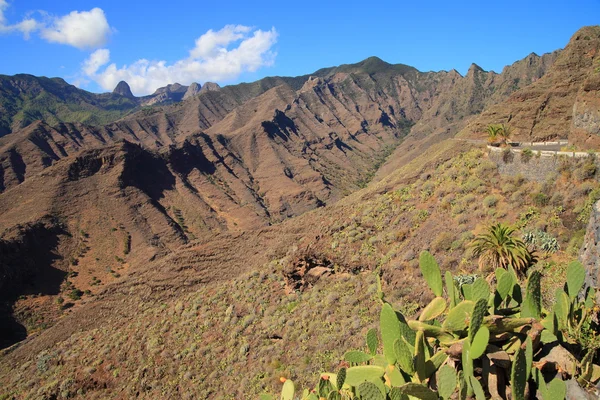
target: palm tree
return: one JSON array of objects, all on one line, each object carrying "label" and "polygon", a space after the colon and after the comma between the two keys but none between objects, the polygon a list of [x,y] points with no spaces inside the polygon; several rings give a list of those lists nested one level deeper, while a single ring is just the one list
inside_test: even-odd
[{"label": "palm tree", "polygon": [[527,268],[536,262],[535,256],[527,248],[524,242],[513,236],[515,229],[501,223],[489,227],[486,232],[478,235],[471,244],[473,250],[473,254],[479,258],[479,266],[482,271],[487,266],[494,268],[502,267],[506,269],[511,265],[519,275],[524,275]]},{"label": "palm tree", "polygon": [[509,125],[502,124],[498,126],[498,136],[500,136],[507,145],[512,134],[512,129]]},{"label": "palm tree", "polygon": [[489,125],[486,129],[486,131],[488,135],[488,141],[490,144],[495,142],[498,136],[499,131],[501,126],[492,124],[493,125]]}]

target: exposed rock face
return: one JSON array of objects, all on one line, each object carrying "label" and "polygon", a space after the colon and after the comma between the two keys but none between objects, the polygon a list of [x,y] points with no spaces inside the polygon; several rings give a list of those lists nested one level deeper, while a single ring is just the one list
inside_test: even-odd
[{"label": "exposed rock face", "polygon": [[[568,138],[570,143],[588,148],[600,146],[600,93],[600,26],[583,27],[574,34],[565,49],[561,51],[547,73],[537,76],[534,83],[511,94],[508,100],[488,108],[466,126],[460,136],[485,138],[485,129],[488,125],[498,123],[508,123],[513,129],[514,140],[539,141],[557,138]],[[535,55],[530,55],[528,59],[539,64],[539,68],[547,68],[547,63],[542,60],[535,61]],[[522,79],[522,74],[516,74],[513,79]]]},{"label": "exposed rock face", "polygon": [[201,88],[201,86],[197,83],[194,82],[188,87],[183,97],[183,100],[185,100],[189,98],[194,96],[200,92]]},{"label": "exposed rock face", "polygon": [[[600,201],[595,203],[592,209],[583,244],[579,257],[587,271],[586,284],[597,289],[600,281]],[[600,301],[600,291],[596,291],[597,301]]]},{"label": "exposed rock face", "polygon": [[170,84],[165,87],[158,88],[153,94],[148,96],[144,96],[141,100],[141,104],[147,106],[157,104],[178,102],[183,100],[184,96],[188,89],[188,87],[175,82],[174,84]]},{"label": "exposed rock face", "polygon": [[125,97],[131,99],[135,98],[135,97],[132,93],[130,87],[127,82],[123,81],[120,81],[117,85],[113,91],[113,94],[117,94]]},{"label": "exposed rock face", "polygon": [[209,91],[217,91],[221,88],[220,87],[217,83],[210,82],[206,82],[202,87],[200,91],[202,93]]}]

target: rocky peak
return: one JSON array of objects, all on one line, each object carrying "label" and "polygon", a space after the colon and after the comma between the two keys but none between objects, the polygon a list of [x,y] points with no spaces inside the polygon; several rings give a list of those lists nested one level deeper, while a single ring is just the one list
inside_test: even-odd
[{"label": "rocky peak", "polygon": [[485,72],[480,66],[474,63],[472,63],[467,73],[467,76],[472,75],[476,73]]},{"label": "rocky peak", "polygon": [[196,95],[197,94],[201,91],[201,87],[198,83],[194,82],[188,87],[183,97],[183,100],[185,100]]},{"label": "rocky peak", "polygon": [[127,82],[123,81],[120,81],[117,85],[113,91],[114,94],[117,94],[132,99],[136,97],[132,94],[130,87]]},{"label": "rocky peak", "polygon": [[216,91],[220,90],[220,86],[216,83],[212,82],[206,82],[201,88],[200,92],[203,93],[203,92],[212,91]]}]

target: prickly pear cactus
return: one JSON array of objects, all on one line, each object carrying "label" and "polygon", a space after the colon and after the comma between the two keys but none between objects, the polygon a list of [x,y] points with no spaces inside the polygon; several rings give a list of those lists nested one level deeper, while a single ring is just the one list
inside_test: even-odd
[{"label": "prickly pear cactus", "polygon": [[512,395],[514,400],[525,400],[525,394],[527,382],[527,362],[525,352],[520,347],[516,352],[512,365],[511,378],[511,383]]},{"label": "prickly pear cactus", "polygon": [[539,319],[541,316],[541,273],[538,271],[533,271],[528,278],[526,296],[521,309],[521,317],[529,317]]},{"label": "prickly pear cactus", "polygon": [[445,400],[449,399],[456,389],[457,383],[457,377],[455,369],[448,365],[444,365],[444,366],[440,368],[437,378],[438,390],[439,395]]},{"label": "prickly pear cactus", "polygon": [[385,400],[385,399],[379,388],[375,384],[371,382],[364,382],[358,386],[358,392],[360,400]]},{"label": "prickly pear cactus", "polygon": [[343,386],[345,382],[346,378],[346,368],[342,368],[338,371],[336,379],[336,387],[340,390]]},{"label": "prickly pear cactus", "polygon": [[284,383],[281,394],[281,400],[293,400],[295,392],[295,387],[293,381],[288,379]]},{"label": "prickly pear cactus", "polygon": [[369,354],[367,354],[361,351],[349,351],[344,354],[344,359],[350,363],[353,364],[358,364],[363,363],[369,361],[373,358],[373,356]]},{"label": "prickly pear cactus", "polygon": [[380,325],[384,356],[389,364],[394,364],[396,361],[396,357],[394,349],[394,342],[401,337],[400,323],[393,308],[388,303],[384,303],[380,315]]},{"label": "prickly pear cactus", "polygon": [[419,263],[421,271],[426,281],[433,292],[436,296],[441,297],[443,293],[443,287],[440,268],[433,256],[427,251],[423,251],[420,255]]},{"label": "prickly pear cactus", "polygon": [[569,264],[567,271],[567,288],[568,294],[571,299],[575,299],[579,292],[583,286],[585,279],[585,269],[580,262],[574,261]]},{"label": "prickly pear cactus", "polygon": [[378,346],[379,346],[379,341],[377,336],[377,332],[375,328],[372,328],[367,332],[366,339],[367,346],[369,350],[369,353],[374,356],[376,354]]},{"label": "prickly pear cactus", "polygon": [[413,360],[413,356],[410,350],[407,345],[402,338],[395,340],[394,347],[397,361],[401,369],[406,373],[410,375],[414,374]]}]

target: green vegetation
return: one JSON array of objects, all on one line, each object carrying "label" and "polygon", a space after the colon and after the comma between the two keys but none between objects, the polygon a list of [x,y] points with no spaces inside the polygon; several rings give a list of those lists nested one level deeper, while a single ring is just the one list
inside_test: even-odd
[{"label": "green vegetation", "polygon": [[[541,273],[535,270],[530,273],[523,288],[514,269],[496,268],[495,273],[496,288],[492,289],[482,277],[459,287],[448,270],[445,275],[446,296],[442,298],[444,286],[441,271],[434,258],[426,251],[420,256],[420,269],[435,298],[422,310],[417,320],[408,320],[379,294],[382,304],[380,315],[380,332],[382,352],[378,352],[379,342],[376,332],[371,329],[367,334],[367,352],[356,350],[347,352],[344,357],[349,364],[335,373],[321,373],[318,383],[312,391],[305,389],[300,398],[308,400],[329,399],[394,399],[433,399],[466,398],[486,399],[486,393],[495,398],[501,398],[500,393],[510,392],[513,399],[525,399],[527,394],[537,389],[544,399],[563,399],[566,395],[565,379],[576,378],[581,386],[592,385],[600,379],[600,365],[594,364],[595,354],[600,345],[597,339],[591,341],[583,339],[577,332],[586,331],[585,335],[595,337],[599,327],[588,317],[595,306],[593,289],[587,287],[580,299],[586,271],[579,262],[572,262],[567,270],[565,288],[557,290],[557,301],[550,312],[542,307],[541,284]],[[284,378],[281,399],[294,399],[295,385]],[[271,395],[262,395],[263,400],[274,399]],[[503,382],[501,376],[510,376],[509,382]]]},{"label": "green vegetation", "polygon": [[109,94],[94,94],[77,88],[58,78],[35,77],[30,75],[20,75],[10,76],[0,75],[0,109],[5,111],[0,116],[0,136],[7,133],[11,132],[13,128],[22,128],[37,120],[43,120],[51,126],[56,126],[63,122],[80,122],[96,126],[109,123],[122,117],[137,107],[137,103],[133,100],[120,96]]},{"label": "green vegetation", "polygon": [[533,255],[527,248],[524,242],[519,239],[514,237],[515,229],[501,223],[489,227],[487,231],[477,236],[472,243],[473,254],[479,258],[479,265],[481,270],[487,267],[508,269],[511,265],[519,275],[523,276],[527,268],[534,263],[535,259]]}]

